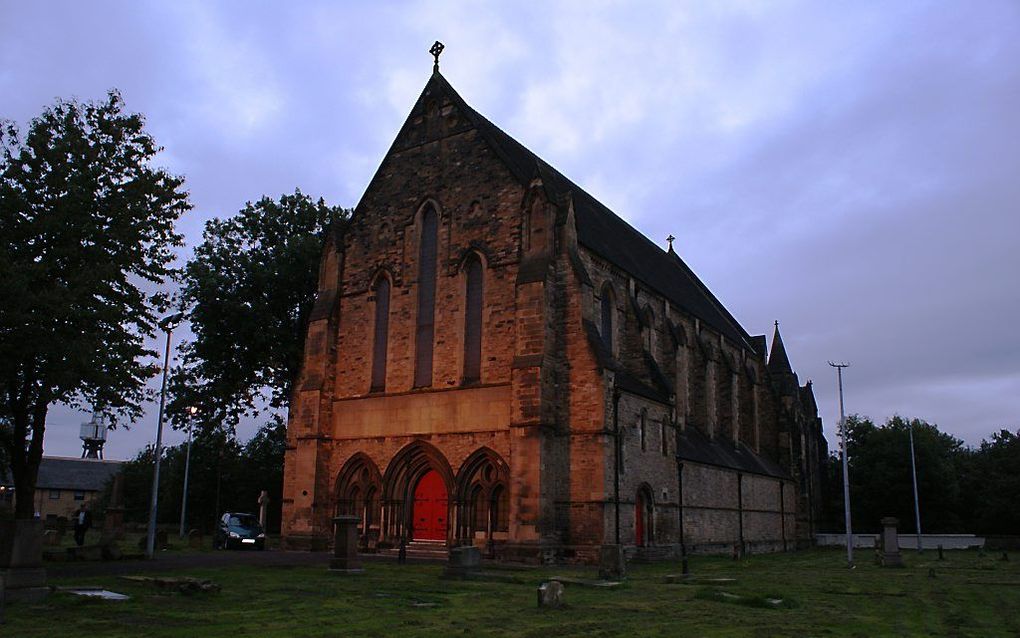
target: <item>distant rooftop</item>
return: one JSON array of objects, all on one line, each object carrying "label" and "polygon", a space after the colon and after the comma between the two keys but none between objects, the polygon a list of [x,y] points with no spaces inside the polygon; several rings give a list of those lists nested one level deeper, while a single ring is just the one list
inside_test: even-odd
[{"label": "distant rooftop", "polygon": [[[111,477],[120,471],[123,461],[114,461],[65,457],[42,457],[39,471],[36,489],[58,489],[92,491],[101,491]],[[9,469],[0,480],[0,484],[12,487],[13,481]]]}]

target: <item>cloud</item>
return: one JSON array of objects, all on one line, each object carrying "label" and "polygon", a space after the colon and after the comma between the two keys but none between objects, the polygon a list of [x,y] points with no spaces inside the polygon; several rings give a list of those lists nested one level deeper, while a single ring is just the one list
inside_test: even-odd
[{"label": "cloud", "polygon": [[[825,360],[847,357],[847,406],[881,421],[894,412],[927,418],[973,444],[1000,426],[1018,427],[1016,318],[1020,317],[1017,289],[1020,185],[1020,7],[1014,3],[862,2],[848,4],[731,2],[571,2],[527,5],[487,2],[348,5],[322,1],[275,6],[245,3],[105,4],[58,3],[4,4],[0,25],[0,115],[25,122],[57,96],[100,97],[109,87],[120,87],[130,109],[143,112],[156,139],[168,148],[160,161],[186,176],[196,209],[181,225],[193,246],[206,218],[231,214],[250,199],[300,189],[347,206],[355,205],[432,70],[428,46],[443,39],[442,72],[469,103],[659,242],[674,233],[680,253],[752,334],[765,332],[780,318],[787,349],[803,380],[812,379],[826,424],[836,423],[834,377]],[[76,415],[56,412],[52,423],[71,423],[51,431],[46,451],[76,454]],[[111,452],[128,457],[152,435],[149,424],[111,437]]]}]

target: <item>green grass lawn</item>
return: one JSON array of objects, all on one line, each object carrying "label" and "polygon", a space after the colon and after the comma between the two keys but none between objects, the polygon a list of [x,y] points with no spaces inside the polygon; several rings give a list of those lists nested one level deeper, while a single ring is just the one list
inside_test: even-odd
[{"label": "green grass lawn", "polygon": [[[1002,562],[997,555],[950,551],[940,563],[933,551],[920,557],[907,551],[905,570],[875,567],[869,554],[861,552],[857,569],[847,571],[841,551],[815,550],[796,554],[757,556],[738,562],[725,558],[693,557],[690,568],[699,577],[734,577],[737,582],[713,587],[705,584],[665,584],[665,575],[680,572],[676,562],[632,567],[626,584],[612,590],[566,585],[566,609],[538,609],[535,586],[552,575],[591,577],[592,568],[544,568],[511,572],[516,583],[441,580],[441,565],[399,566],[393,563],[368,562],[365,575],[333,575],[323,567],[241,567],[213,570],[192,570],[175,574],[212,579],[223,587],[220,593],[186,595],[157,593],[146,585],[109,577],[51,580],[55,586],[100,586],[132,596],[130,601],[117,602],[80,598],[59,591],[42,604],[10,606],[0,636],[59,636],[72,629],[81,636],[499,636],[630,636],[1020,636],[1020,561]],[[765,598],[783,598],[780,609],[755,606]],[[738,602],[718,591],[742,597]]]}]

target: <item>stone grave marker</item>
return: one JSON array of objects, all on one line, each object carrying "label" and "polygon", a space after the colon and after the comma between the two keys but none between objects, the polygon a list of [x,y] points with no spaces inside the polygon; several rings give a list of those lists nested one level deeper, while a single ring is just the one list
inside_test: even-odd
[{"label": "stone grave marker", "polygon": [[560,608],[564,603],[564,587],[562,583],[556,580],[552,580],[541,584],[538,588],[537,592],[538,606],[541,608]]},{"label": "stone grave marker", "polygon": [[117,473],[113,478],[113,482],[109,504],[105,511],[102,533],[102,543],[106,544],[112,541],[124,539],[124,481],[123,474]]},{"label": "stone grave marker", "polygon": [[464,577],[479,572],[481,565],[481,553],[478,547],[471,545],[453,547],[449,552],[448,562],[444,570],[444,576],[453,577]]},{"label": "stone grave marker", "polygon": [[599,578],[612,581],[623,581],[626,577],[626,564],[625,557],[622,545],[602,545],[600,549],[599,572]]},{"label": "stone grave marker", "polygon": [[188,533],[188,543],[190,548],[194,549],[198,549],[202,548],[204,539],[202,533],[197,529],[191,529]]},{"label": "stone grave marker", "polygon": [[894,517],[887,517],[880,520],[883,526],[882,539],[882,552],[881,561],[883,566],[888,567],[904,567],[904,565],[898,543],[898,530],[897,532],[898,520]]},{"label": "stone grave marker", "polygon": [[357,553],[358,540],[357,527],[361,519],[357,516],[338,516],[333,518],[334,526],[334,541],[333,556],[330,561],[329,572],[351,574],[364,572],[361,561]]},{"label": "stone grave marker", "polygon": [[42,563],[43,531],[43,521],[39,519],[16,519],[12,520],[0,520],[0,576],[5,580],[6,596],[7,600],[34,602],[44,599],[49,594],[49,589],[46,585],[46,575]]}]

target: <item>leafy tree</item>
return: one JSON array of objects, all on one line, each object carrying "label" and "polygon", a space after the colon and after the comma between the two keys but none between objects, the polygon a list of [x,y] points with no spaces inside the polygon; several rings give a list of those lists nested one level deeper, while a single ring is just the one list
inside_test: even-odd
[{"label": "leafy tree", "polygon": [[157,289],[172,275],[171,262],[182,239],[174,230],[175,221],[191,207],[181,179],[151,165],[160,148],[145,130],[142,115],[125,113],[121,95],[112,90],[103,102],[58,101],[32,120],[24,138],[10,121],[0,125],[0,291],[0,442],[8,454],[16,490],[16,515],[22,519],[33,516],[32,500],[41,458],[48,406],[59,402],[79,409],[91,405],[110,418],[111,428],[126,418],[138,418],[147,395],[145,381],[157,371],[144,339],[154,336],[157,314],[164,302]]},{"label": "leafy tree", "polygon": [[[969,527],[969,521],[961,515],[964,498],[960,476],[960,459],[968,453],[962,441],[940,431],[937,426],[918,419],[909,420],[895,415],[880,427],[865,417],[854,415],[847,418],[852,519],[854,530],[864,532],[880,531],[880,518],[893,515],[900,520],[900,530],[913,532],[916,528],[909,437],[913,427],[922,530],[926,533],[957,532]],[[833,481],[827,497],[831,504],[828,510],[836,529],[843,529],[843,502],[841,460],[837,454],[830,459]]]},{"label": "leafy tree", "polygon": [[[195,528],[209,532],[222,512],[229,511],[258,512],[257,499],[262,489],[268,490],[270,498],[267,527],[271,531],[278,531],[280,520],[286,428],[282,420],[276,419],[265,425],[243,446],[220,429],[199,429],[192,443],[186,523],[188,529]],[[165,448],[161,468],[159,523],[165,525],[179,524],[187,450],[187,443]],[[124,465],[126,520],[140,523],[147,520],[154,460],[153,449],[150,445]]]},{"label": "leafy tree", "polygon": [[991,440],[983,440],[979,448],[968,454],[963,463],[963,491],[968,496],[964,504],[966,515],[973,523],[975,531],[986,534],[1016,534],[1020,527],[1020,511],[1017,507],[1017,500],[1020,490],[1020,429],[1015,433],[1003,429],[992,435]]},{"label": "leafy tree", "polygon": [[324,234],[348,217],[348,211],[316,201],[299,191],[276,200],[266,197],[246,205],[234,218],[207,221],[201,244],[185,268],[181,306],[187,309],[194,340],[181,345],[182,364],[175,372],[171,387],[170,413],[178,427],[184,426],[187,408],[194,405],[199,411],[195,419],[205,427],[224,427],[231,432],[243,416],[256,416],[264,408],[276,409],[285,405],[301,362],[306,320],[314,302]]}]

